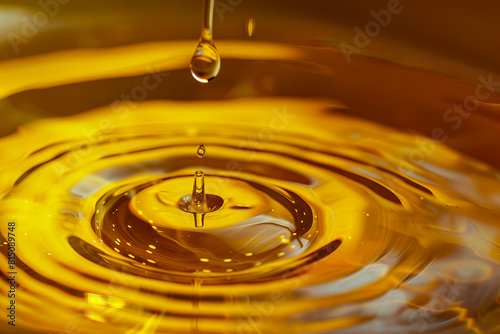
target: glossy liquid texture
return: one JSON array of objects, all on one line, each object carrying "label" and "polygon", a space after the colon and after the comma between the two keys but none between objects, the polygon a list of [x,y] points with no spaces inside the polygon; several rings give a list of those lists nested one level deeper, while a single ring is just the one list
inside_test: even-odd
[{"label": "glossy liquid texture", "polygon": [[[497,169],[422,136],[351,116],[357,108],[372,108],[386,100],[401,108],[401,118],[417,114],[416,123],[425,121],[424,113],[431,109],[442,113],[443,96],[460,99],[462,92],[474,92],[475,85],[435,73],[360,56],[348,67],[342,54],[333,50],[258,42],[220,41],[226,65],[236,68],[249,67],[246,76],[228,70],[224,91],[214,85],[203,85],[216,100],[207,101],[205,91],[196,94],[197,84],[186,74],[193,41],[176,41],[159,44],[128,45],[119,49],[74,50],[0,63],[0,97],[11,100],[22,99],[28,105],[42,106],[54,96],[58,99],[46,109],[72,110],[76,115],[45,119],[22,126],[19,131],[0,140],[0,221],[17,221],[18,328],[29,333],[62,333],[74,327],[82,333],[357,333],[498,333],[500,273],[500,239],[498,231],[500,177]],[[171,72],[157,91],[176,93],[175,97],[157,95],[143,101],[129,101],[113,106],[115,95],[105,100],[99,95],[116,87],[126,92],[136,87],[137,68],[143,68],[138,85],[149,76],[147,64],[161,60],[160,70]],[[423,84],[417,101],[426,100],[425,108],[413,101],[404,84],[368,86],[382,76],[402,76]],[[9,288],[6,270],[6,224],[1,224],[0,250],[2,254],[0,287],[3,297]],[[311,94],[293,98],[279,90],[287,86]],[[98,102],[81,113],[74,97]],[[482,110],[500,110],[491,100],[476,113],[487,119]],[[4,321],[0,322],[0,332],[10,333]],[[208,151],[200,160],[200,141]],[[431,95],[438,86],[446,93]],[[483,131],[494,123],[485,121]],[[315,97],[328,91],[328,98]]]},{"label": "glossy liquid texture", "polygon": [[203,158],[206,152],[206,150],[203,144],[200,144],[198,148],[197,147],[197,152],[196,152],[198,157],[201,158]]},{"label": "glossy liquid texture", "polygon": [[213,22],[214,0],[203,0],[203,6],[202,13],[203,11],[202,29],[200,38],[194,54],[191,60],[190,67],[193,77],[198,81],[202,83],[206,83],[216,77],[220,70],[221,62],[219,54],[213,40]]},{"label": "glossy liquid texture", "polygon": [[205,194],[204,173],[201,171],[196,171],[195,174],[192,194],[183,196],[178,202],[178,206],[181,210],[194,214],[195,227],[204,227],[204,218],[206,213],[213,212],[220,209],[224,202],[222,198],[216,195],[209,194]]}]

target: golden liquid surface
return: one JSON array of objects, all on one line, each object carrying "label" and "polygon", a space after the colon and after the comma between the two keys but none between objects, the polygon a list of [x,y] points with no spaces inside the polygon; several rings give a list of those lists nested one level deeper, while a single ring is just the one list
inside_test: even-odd
[{"label": "golden liquid surface", "polygon": [[[264,80],[240,85],[219,101],[175,101],[171,99],[133,100],[133,109],[107,103],[78,115],[42,120],[22,126],[19,131],[0,140],[2,163],[0,171],[0,219],[17,221],[17,245],[19,330],[32,333],[63,332],[72,327],[83,333],[367,333],[374,331],[402,333],[498,333],[500,272],[498,221],[500,214],[499,171],[437,143],[418,165],[407,158],[426,138],[341,114],[349,105],[325,98],[258,97],[270,87]],[[127,46],[120,50],[67,51],[17,60],[0,66],[7,80],[0,83],[0,96],[7,97],[39,88],[49,94],[63,87],[91,98],[97,91],[83,91],[77,84],[112,79],[116,85],[127,77],[148,75],[147,64],[159,63],[159,69],[186,77],[192,42],[176,42]],[[260,60],[270,74],[279,62],[287,71],[310,72],[319,91],[331,78],[325,76],[329,69],[308,61],[324,51],[283,45],[224,41],[219,47],[229,66],[237,66],[229,60]],[[180,210],[178,200],[193,191],[193,172],[203,170],[206,193],[223,198],[222,208],[205,214],[203,227],[197,227],[191,209]],[[254,97],[238,98],[238,89],[252,92]],[[200,159],[196,149],[202,141],[207,153]],[[2,298],[8,288],[7,280],[0,280]],[[419,80],[428,74],[407,68]],[[375,62],[366,66],[366,72],[384,65]],[[5,258],[0,263],[3,278],[7,271]],[[6,224],[1,224],[1,236],[7,236]],[[3,321],[0,330],[10,330]]]}]

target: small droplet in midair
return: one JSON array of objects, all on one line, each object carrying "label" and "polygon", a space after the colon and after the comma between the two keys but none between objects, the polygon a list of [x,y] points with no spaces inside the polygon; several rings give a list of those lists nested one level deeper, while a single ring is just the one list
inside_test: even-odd
[{"label": "small droplet in midair", "polygon": [[203,158],[205,154],[206,151],[204,145],[202,144],[200,144],[197,150],[197,155],[199,158]]}]

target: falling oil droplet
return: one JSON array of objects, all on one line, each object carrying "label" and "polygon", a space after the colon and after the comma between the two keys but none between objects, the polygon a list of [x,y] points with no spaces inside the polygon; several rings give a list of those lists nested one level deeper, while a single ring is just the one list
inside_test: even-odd
[{"label": "falling oil droplet", "polygon": [[220,57],[213,40],[212,28],[213,24],[213,20],[214,0],[203,0],[203,10],[202,8],[203,16],[202,29],[200,39],[194,54],[191,60],[190,69],[193,76],[198,82],[206,83],[218,75],[220,68]]},{"label": "falling oil droplet", "polygon": [[197,155],[199,158],[203,158],[205,154],[206,151],[204,145],[202,144],[200,144],[197,150]]}]

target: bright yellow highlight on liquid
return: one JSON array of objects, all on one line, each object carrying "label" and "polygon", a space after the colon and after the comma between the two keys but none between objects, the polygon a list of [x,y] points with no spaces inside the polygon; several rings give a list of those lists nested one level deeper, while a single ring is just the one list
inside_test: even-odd
[{"label": "bright yellow highlight on liquid", "polygon": [[247,32],[249,37],[252,37],[254,33],[255,29],[255,23],[253,19],[251,18],[250,18],[247,24]]}]

